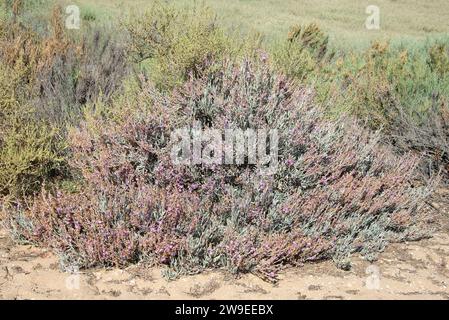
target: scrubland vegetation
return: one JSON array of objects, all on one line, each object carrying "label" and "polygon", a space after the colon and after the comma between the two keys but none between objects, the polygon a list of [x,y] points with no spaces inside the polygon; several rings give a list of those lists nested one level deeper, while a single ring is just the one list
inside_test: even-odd
[{"label": "scrubland vegetation", "polygon": [[[335,43],[335,37],[317,23],[299,19],[284,33],[269,41],[256,31],[235,32],[212,8],[197,4],[182,7],[157,1],[144,12],[124,14],[113,26],[106,24],[104,16],[92,7],[82,12],[82,29],[66,30],[62,7],[50,1],[3,0],[0,18],[0,188],[3,222],[17,240],[52,248],[60,257],[62,267],[124,266],[136,262],[167,266],[167,277],[221,267],[233,273],[252,272],[272,282],[283,267],[330,258],[341,268],[350,268],[350,255],[358,251],[371,262],[391,242],[413,240],[431,236],[436,216],[423,208],[435,188],[449,182],[449,38],[443,26],[438,37],[423,38],[422,32],[414,41],[373,41],[367,48],[343,49]],[[279,167],[275,175],[259,176],[257,165],[211,165],[173,166],[170,157],[170,132],[197,121],[202,127],[223,128],[231,125],[241,129],[274,128],[280,130]],[[443,12],[447,6],[436,0]]]}]

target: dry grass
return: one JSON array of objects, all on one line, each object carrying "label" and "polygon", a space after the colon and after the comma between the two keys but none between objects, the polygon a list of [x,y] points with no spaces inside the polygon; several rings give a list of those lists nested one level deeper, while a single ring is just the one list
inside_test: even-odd
[{"label": "dry grass", "polygon": [[[431,35],[447,33],[449,29],[449,7],[446,0],[431,0],[427,1],[415,0],[376,0],[374,4],[373,0],[285,0],[281,1],[271,0],[206,0],[205,3],[216,11],[223,22],[228,27],[246,32],[251,31],[257,31],[267,36],[268,40],[274,40],[284,36],[292,24],[316,22],[331,35],[331,40],[338,46],[364,46],[374,39],[385,38],[413,40]],[[111,21],[110,17],[116,17],[133,10],[141,11],[150,6],[156,0],[76,0],[83,10],[94,13],[99,20]],[[366,7],[373,4],[379,6],[381,11],[381,31],[370,31],[365,28],[365,21],[368,16],[365,12]],[[172,0],[171,2],[184,6],[196,2],[192,0]]]}]

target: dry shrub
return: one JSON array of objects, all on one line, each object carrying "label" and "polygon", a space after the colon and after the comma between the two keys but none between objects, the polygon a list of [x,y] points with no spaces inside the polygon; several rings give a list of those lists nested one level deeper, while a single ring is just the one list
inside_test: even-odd
[{"label": "dry shrub", "polygon": [[429,50],[425,47],[420,48],[393,47],[387,42],[374,42],[370,48],[362,53],[350,53],[341,57],[324,69],[317,69],[310,77],[320,94],[321,103],[327,106],[328,112],[335,115],[348,114],[357,118],[361,125],[371,130],[382,130],[382,141],[393,146],[395,151],[401,154],[412,152],[423,155],[421,163],[421,173],[423,177],[429,177],[443,170],[448,177],[448,164],[447,147],[449,143],[448,119],[449,93],[449,73],[444,73],[447,55],[440,44],[432,46]]},{"label": "dry shrub", "polygon": [[100,99],[108,101],[114,93],[120,89],[123,81],[129,71],[127,58],[125,52],[125,45],[118,44],[118,39],[111,36],[110,31],[99,29],[95,30],[90,29],[83,34],[80,39],[76,39],[67,34],[63,24],[62,9],[58,6],[54,6],[49,23],[50,32],[44,35],[37,32],[30,26],[13,19],[6,22],[6,31],[0,41],[0,57],[5,64],[14,68],[17,63],[25,67],[24,80],[28,86],[29,97],[39,116],[45,120],[63,127],[68,122],[74,123],[78,120],[83,106],[87,103]]},{"label": "dry shrub", "polygon": [[429,64],[432,70],[438,74],[443,77],[449,73],[449,45],[440,43],[436,43],[429,50]]},{"label": "dry shrub", "polygon": [[441,172],[444,178],[441,182],[447,184],[449,180],[449,100],[441,99],[436,92],[433,97],[434,102],[430,108],[424,113],[407,114],[404,110],[400,109],[397,116],[393,122],[395,125],[394,130],[391,130],[388,138],[395,148],[401,152],[407,151],[411,150],[419,154],[424,155],[420,164],[422,173],[424,178],[434,175],[437,172]]},{"label": "dry shrub", "polygon": [[70,48],[66,53],[54,56],[52,64],[50,65],[36,77],[36,83],[35,90],[39,92],[34,102],[42,117],[49,119],[55,123],[63,124],[67,123],[76,124],[80,118],[84,105],[101,100],[107,103],[112,97],[121,90],[123,83],[129,72],[129,67],[124,47],[118,44],[108,32],[98,29],[84,34],[81,40]]},{"label": "dry shrub", "polygon": [[311,23],[311,24],[303,26],[297,25],[292,27],[288,35],[288,42],[295,44],[300,49],[307,49],[311,51],[315,57],[315,58],[319,60],[323,58],[328,51],[328,42],[329,38],[315,23]]}]

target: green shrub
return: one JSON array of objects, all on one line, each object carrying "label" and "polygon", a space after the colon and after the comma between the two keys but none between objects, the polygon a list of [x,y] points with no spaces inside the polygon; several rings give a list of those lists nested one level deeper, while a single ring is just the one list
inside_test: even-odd
[{"label": "green shrub", "polygon": [[339,113],[343,111],[357,116],[363,124],[374,130],[383,129],[383,136],[385,141],[395,146],[398,152],[403,153],[413,150],[423,154],[423,168],[426,174],[431,174],[442,168],[448,173],[449,161],[447,152],[449,144],[449,74],[445,74],[444,70],[445,57],[440,46],[432,46],[430,50],[423,48],[392,48],[386,43],[374,43],[371,48],[362,55],[353,55],[345,61],[338,71],[338,75],[331,81],[338,82],[332,94],[337,95],[336,102],[332,108]]},{"label": "green shrub", "polygon": [[38,191],[42,183],[61,172],[64,162],[63,154],[64,150],[64,144],[58,136],[58,130],[51,127],[47,124],[37,120],[32,107],[26,104],[21,98],[21,91],[27,88],[21,88],[20,74],[14,70],[10,70],[0,63],[0,130],[1,134],[0,141],[0,195],[21,196]]},{"label": "green shrub", "polygon": [[316,88],[318,100],[325,106],[330,116],[339,117],[343,114],[353,115],[366,127],[373,130],[382,129],[384,141],[395,146],[398,153],[405,153],[412,150],[423,154],[423,168],[427,175],[442,168],[446,170],[449,166],[447,151],[449,143],[449,125],[447,113],[449,112],[449,64],[448,47],[444,41],[435,44],[391,46],[388,42],[375,42],[367,50],[360,52],[341,52],[336,55],[327,45],[327,38],[315,25],[305,27],[294,27],[290,33],[288,40],[273,51],[275,65],[289,77],[312,85]]},{"label": "green shrub", "polygon": [[431,69],[439,75],[445,77],[449,72],[449,44],[434,44],[429,50],[429,55],[430,57],[429,62]]},{"label": "green shrub", "polygon": [[312,24],[301,26],[293,26],[288,34],[287,41],[278,44],[273,52],[273,57],[275,65],[285,74],[290,77],[302,81],[309,77],[317,69],[322,65],[326,58],[330,58],[333,54],[329,54],[328,37],[316,24]]},{"label": "green shrub", "polygon": [[168,90],[180,85],[190,76],[198,77],[201,72],[210,69],[214,62],[219,62],[228,57],[236,56],[252,49],[252,46],[257,46],[257,39],[248,38],[249,43],[245,43],[229,35],[218,25],[214,14],[209,8],[202,6],[195,6],[181,10],[166,4],[157,3],[147,12],[141,16],[133,16],[123,25],[130,36],[130,51],[131,57],[149,71],[149,75],[159,89]]}]

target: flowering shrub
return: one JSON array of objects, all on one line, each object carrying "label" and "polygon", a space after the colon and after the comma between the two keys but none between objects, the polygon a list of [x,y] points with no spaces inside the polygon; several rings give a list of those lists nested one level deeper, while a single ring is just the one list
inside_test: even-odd
[{"label": "flowering shrub", "polygon": [[[349,268],[349,254],[360,251],[370,261],[390,242],[424,237],[430,229],[426,218],[420,215],[419,205],[427,195],[428,188],[412,186],[411,182],[418,160],[414,155],[397,156],[378,143],[378,136],[362,129],[350,119],[330,122],[322,118],[321,110],[313,104],[313,92],[310,88],[293,86],[283,77],[273,72],[265,64],[245,62],[239,65],[225,63],[218,71],[194,78],[170,95],[162,95],[147,82],[135,97],[116,99],[117,105],[106,113],[96,110],[88,114],[84,123],[69,136],[73,156],[71,166],[83,176],[83,187],[76,193],[59,192],[52,194],[44,192],[30,203],[22,203],[10,209],[9,225],[18,237],[53,248],[60,253],[65,265],[76,264],[81,267],[104,265],[123,266],[136,261],[170,266],[168,275],[197,272],[205,268],[225,268],[234,273],[252,272],[270,281],[276,280],[276,273],[282,267],[322,259],[333,259],[341,268]],[[277,129],[279,134],[278,167],[273,175],[261,175],[257,165],[174,165],[170,156],[173,144],[169,134],[177,128],[191,126],[196,121],[204,128]]]},{"label": "flowering shrub", "polygon": [[0,200],[7,201],[2,197],[20,197],[40,190],[41,183],[52,178],[63,171],[64,163],[63,155],[64,149],[64,143],[60,141],[57,129],[38,119],[35,112],[24,98],[26,88],[22,83],[23,70],[18,67],[13,69],[6,66],[0,60]]}]

